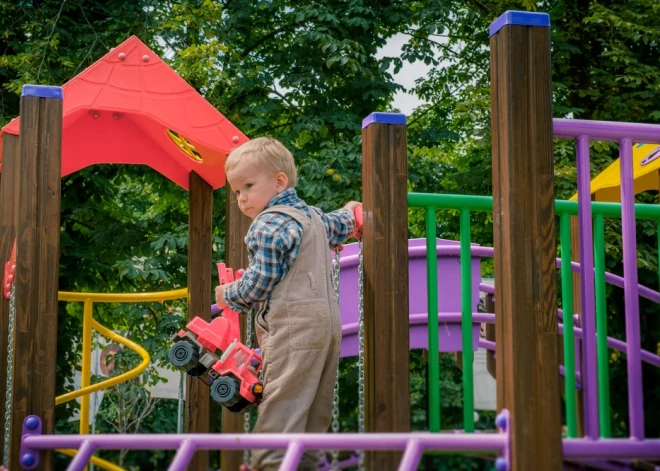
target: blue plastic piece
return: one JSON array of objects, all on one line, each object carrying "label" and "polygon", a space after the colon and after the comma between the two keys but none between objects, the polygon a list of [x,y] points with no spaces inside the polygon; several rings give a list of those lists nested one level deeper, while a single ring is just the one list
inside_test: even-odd
[{"label": "blue plastic piece", "polygon": [[495,462],[495,467],[497,471],[508,471],[508,463],[506,459],[502,457],[498,457]]},{"label": "blue plastic piece", "polygon": [[391,124],[406,125],[406,115],[399,113],[393,113],[375,112],[371,114],[362,120],[362,130],[373,123],[386,124]]},{"label": "blue plastic piece", "polygon": [[24,468],[28,468],[32,467],[35,463],[35,456],[30,453],[25,453],[21,458],[21,464]]},{"label": "blue plastic piece", "polygon": [[505,415],[503,414],[499,414],[496,418],[495,422],[497,426],[498,427],[504,431],[506,430],[507,426],[507,420]]},{"label": "blue plastic piece", "polygon": [[22,88],[21,96],[37,97],[63,99],[63,92],[62,87],[57,86],[35,85],[24,85]]},{"label": "blue plastic piece", "polygon": [[35,416],[28,416],[25,421],[25,426],[30,430],[35,430],[39,425],[39,419]]},{"label": "blue plastic piece", "polygon": [[493,35],[506,25],[520,25],[529,26],[550,27],[550,19],[547,13],[528,12],[509,10],[504,13],[490,25],[490,32],[489,37]]}]

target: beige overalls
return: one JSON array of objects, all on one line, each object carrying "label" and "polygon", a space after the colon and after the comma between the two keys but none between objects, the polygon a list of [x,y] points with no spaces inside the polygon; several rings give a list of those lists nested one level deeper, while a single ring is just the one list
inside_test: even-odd
[{"label": "beige overalls", "polygon": [[[278,205],[263,211],[283,213],[297,220],[303,226],[303,235],[299,253],[288,273],[274,288],[266,315],[261,312],[255,318],[255,329],[263,359],[263,401],[258,408],[258,417],[253,433],[326,433],[331,422],[333,395],[339,359],[341,336],[341,322],[338,304],[333,288],[331,274],[332,260],[326,230],[320,217],[311,209],[311,220],[301,211],[290,206]],[[254,450],[252,454],[252,467],[264,471],[277,470],[285,450]],[[318,450],[303,454],[299,470],[318,470]]]}]

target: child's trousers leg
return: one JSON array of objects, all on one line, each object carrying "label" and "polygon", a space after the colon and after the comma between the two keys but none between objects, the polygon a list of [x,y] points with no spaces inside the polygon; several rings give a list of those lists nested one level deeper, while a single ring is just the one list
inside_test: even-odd
[{"label": "child's trousers leg", "polygon": [[[324,377],[329,352],[334,350],[336,342],[330,334],[332,321],[325,325],[309,326],[315,330],[315,336],[319,336],[319,331],[325,331],[322,342],[317,343],[308,341],[300,342],[291,336],[290,330],[286,324],[279,326],[273,322],[270,326],[270,332],[261,332],[261,348],[265,367],[263,401],[259,406],[254,433],[305,433],[310,415],[318,392],[329,397],[327,410],[318,421],[318,426],[325,422],[325,432],[330,424],[334,378],[328,392],[318,390],[323,377],[323,386],[331,380]],[[285,450],[252,450],[252,467],[259,469],[278,464],[282,461]],[[311,464],[310,460],[316,459],[309,454],[304,456],[299,469],[317,469],[318,459]],[[320,404],[313,413],[322,412]],[[333,370],[328,374],[336,374],[336,362]]]},{"label": "child's trousers leg", "polygon": [[[326,433],[330,426],[332,419],[333,399],[339,361],[341,341],[341,322],[337,314],[334,327],[335,335],[331,340],[318,387],[318,392],[311,405],[305,429],[305,433]],[[318,468],[319,456],[319,451],[309,451],[304,453],[303,457],[301,462],[312,469]]]}]

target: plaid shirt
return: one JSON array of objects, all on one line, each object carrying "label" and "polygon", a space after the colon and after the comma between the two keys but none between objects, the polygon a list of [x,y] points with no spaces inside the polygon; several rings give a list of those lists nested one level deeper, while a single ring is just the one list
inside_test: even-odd
[{"label": "plaid shirt", "polygon": [[[287,215],[280,213],[268,213],[257,216],[251,225],[245,240],[247,245],[250,263],[244,274],[240,279],[225,288],[224,299],[229,308],[237,312],[245,313],[258,304],[268,300],[275,286],[288,272],[298,255],[303,234],[303,227],[299,222]],[[314,210],[320,217],[326,229],[330,250],[346,240],[355,227],[355,218],[350,210],[341,209],[325,214],[318,208],[308,205],[297,196],[295,189],[289,188],[271,200],[265,209],[278,205],[288,205],[300,210],[309,218]]]}]

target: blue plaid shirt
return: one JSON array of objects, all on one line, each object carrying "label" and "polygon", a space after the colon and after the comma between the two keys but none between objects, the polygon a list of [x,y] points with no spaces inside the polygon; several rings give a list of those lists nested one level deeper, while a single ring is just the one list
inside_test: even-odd
[{"label": "blue plaid shirt", "polygon": [[[223,298],[231,310],[244,313],[263,302],[268,300],[275,286],[288,272],[298,255],[303,234],[303,227],[299,222],[287,215],[280,213],[268,213],[258,215],[251,225],[245,240],[247,245],[250,263],[244,274],[240,279],[226,287]],[[318,208],[308,205],[297,196],[295,189],[289,188],[272,199],[265,209],[277,205],[292,206],[311,218],[311,211],[315,211],[320,217],[326,229],[330,250],[346,240],[355,227],[355,218],[350,210],[341,209],[325,214]]]}]

